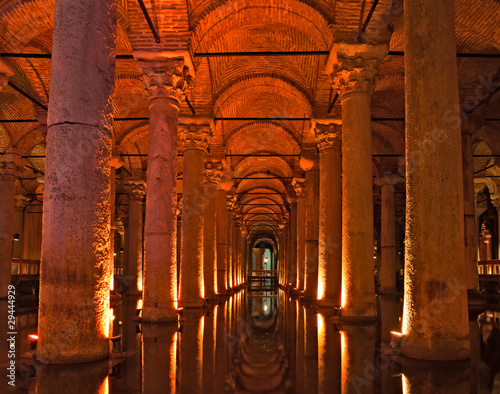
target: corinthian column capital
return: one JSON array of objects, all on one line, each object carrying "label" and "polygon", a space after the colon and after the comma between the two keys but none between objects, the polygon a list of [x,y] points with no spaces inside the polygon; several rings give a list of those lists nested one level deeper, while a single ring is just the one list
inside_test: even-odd
[{"label": "corinthian column capital", "polygon": [[341,150],[341,122],[337,120],[313,120],[313,125],[312,127],[320,150],[325,149],[330,149]]},{"label": "corinthian column capital", "polygon": [[179,124],[179,130],[181,139],[184,145],[184,150],[189,149],[194,149],[207,150],[210,140],[213,135],[210,124],[202,124],[190,123],[188,124]]},{"label": "corinthian column capital", "polygon": [[130,199],[142,201],[146,194],[147,186],[146,182],[142,180],[130,180],[125,183],[125,188],[129,194]]},{"label": "corinthian column capital", "polygon": [[356,92],[360,92],[372,94],[374,90],[376,78],[378,77],[378,68],[380,64],[387,55],[389,47],[386,45],[353,44],[337,43],[331,49],[329,58],[326,67],[326,73],[332,77],[333,87],[339,93],[340,99],[346,94]]},{"label": "corinthian column capital", "polygon": [[214,183],[218,184],[220,181],[222,177],[222,163],[220,162],[208,161],[205,163],[204,170],[204,182],[207,183]]},{"label": "corinthian column capital", "polygon": [[180,58],[175,59],[155,60],[138,60],[137,65],[141,72],[141,76],[145,84],[147,96],[150,100],[156,98],[170,98],[175,100],[180,103],[184,97],[184,92],[193,79],[189,74],[189,68],[185,66],[184,59]]},{"label": "corinthian column capital", "polygon": [[297,198],[300,198],[305,197],[305,191],[306,193],[305,186],[305,179],[303,178],[293,178],[292,183],[292,185],[296,194]]}]

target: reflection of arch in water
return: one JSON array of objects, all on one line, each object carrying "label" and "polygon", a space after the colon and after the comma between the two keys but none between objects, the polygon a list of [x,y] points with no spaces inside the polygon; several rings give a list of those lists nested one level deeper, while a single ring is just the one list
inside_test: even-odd
[{"label": "reflection of arch in water", "polygon": [[235,356],[233,382],[235,390],[241,389],[251,392],[273,391],[285,386],[287,381],[286,376],[288,362],[279,333],[279,323],[276,297],[250,297],[246,296],[246,303],[247,317],[245,321],[246,337],[240,344]]}]

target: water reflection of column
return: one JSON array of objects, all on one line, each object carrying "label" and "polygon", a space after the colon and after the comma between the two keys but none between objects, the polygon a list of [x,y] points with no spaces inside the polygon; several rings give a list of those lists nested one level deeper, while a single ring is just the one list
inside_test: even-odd
[{"label": "water reflection of column", "polygon": [[296,333],[296,378],[296,391],[300,393],[304,392],[305,385],[304,364],[304,315],[305,311],[303,306],[299,305],[298,301],[295,302],[297,314],[296,325],[297,328]]},{"label": "water reflection of column", "polygon": [[215,332],[215,378],[214,387],[216,393],[222,393],[225,389],[225,377],[227,366],[227,350],[225,338],[225,306],[228,302],[227,301],[220,306],[215,306],[214,313],[216,323]]},{"label": "water reflection of column", "polygon": [[215,361],[216,341],[216,320],[215,309],[211,309],[207,315],[203,317],[203,347],[202,351],[203,367],[203,393],[209,394],[211,393],[219,393],[215,387],[216,365]]},{"label": "water reflection of column", "polygon": [[317,320],[315,310],[311,308],[305,308],[305,321],[304,336],[305,342],[304,346],[305,372],[305,386],[308,392],[314,393],[318,392],[318,343]]},{"label": "water reflection of column", "polygon": [[[136,315],[137,300],[136,297],[123,297],[121,307],[123,312],[122,344],[122,350],[126,353],[127,361],[125,365],[126,371],[123,375],[125,379],[118,379],[117,382],[123,380],[122,384],[124,390],[128,390],[136,392],[140,392],[141,384],[141,356],[140,352],[141,346],[141,339],[136,330],[137,323],[132,320]],[[112,384],[114,389],[119,389],[116,384]]]},{"label": "water reflection of column", "polygon": [[342,394],[359,393],[369,394],[374,392],[375,368],[373,368],[375,355],[376,325],[354,326],[343,325],[341,336],[341,372]]},{"label": "water reflection of column", "polygon": [[[400,317],[402,313],[402,309],[400,306],[400,296],[388,295],[379,295],[380,307],[380,312],[379,314],[381,322],[381,348],[384,349],[389,347],[391,340],[391,331],[401,332],[401,328],[402,324],[400,320]],[[381,368],[381,377],[383,393],[399,393],[401,389],[400,384],[400,380],[390,376],[391,372],[389,368]]]},{"label": "water reflection of column", "polygon": [[85,394],[92,393],[103,394],[109,392],[108,369],[108,362],[98,362],[96,363],[87,363],[64,365],[58,365],[38,364],[36,376],[36,392],[42,394],[50,394],[66,392],[70,392],[76,394]]},{"label": "water reflection of column", "polygon": [[185,309],[183,312],[183,320],[180,338],[180,352],[179,393],[199,393],[203,392],[203,336],[204,331],[203,324],[203,310],[190,309],[192,310]]},{"label": "water reflection of column", "polygon": [[341,389],[341,335],[323,314],[319,313],[317,316],[318,324],[318,393],[339,393]]},{"label": "water reflection of column", "polygon": [[468,361],[448,362],[435,362],[417,361],[405,358],[403,364],[402,387],[403,394],[426,394],[430,393],[449,394],[470,394],[469,383],[469,376]]},{"label": "water reflection of column", "polygon": [[142,325],[142,347],[143,351],[142,374],[142,393],[151,393],[156,392],[161,387],[162,392],[169,393],[176,393],[176,387],[177,351],[176,347],[177,331],[177,325],[172,323],[160,325],[152,324]]},{"label": "water reflection of column", "polygon": [[481,343],[480,340],[479,327],[476,318],[469,320],[469,325],[470,347],[471,352],[470,365],[470,394],[477,394],[479,389],[479,368],[480,348],[479,344]]}]

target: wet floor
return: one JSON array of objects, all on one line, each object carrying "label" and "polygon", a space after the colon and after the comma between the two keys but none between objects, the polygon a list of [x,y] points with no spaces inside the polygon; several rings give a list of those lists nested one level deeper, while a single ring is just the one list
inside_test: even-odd
[{"label": "wet floor", "polygon": [[[463,362],[421,362],[386,353],[392,331],[401,331],[402,298],[395,296],[379,296],[379,316],[377,324],[359,325],[334,324],[325,311],[308,308],[289,298],[282,291],[263,293],[242,291],[202,312],[185,310],[179,325],[141,325],[138,320],[140,302],[137,298],[124,296],[115,308],[112,331],[117,340],[113,345],[112,359],[101,362],[68,366],[33,365],[28,335],[36,333],[36,300],[27,298],[18,303],[16,345],[16,387],[9,386],[4,373],[0,380],[0,392],[45,393],[240,393],[374,393],[388,394],[411,393],[500,393],[500,310],[498,302],[490,303],[488,311],[470,320],[472,358]],[[0,364],[6,368],[8,360],[2,354]]]}]

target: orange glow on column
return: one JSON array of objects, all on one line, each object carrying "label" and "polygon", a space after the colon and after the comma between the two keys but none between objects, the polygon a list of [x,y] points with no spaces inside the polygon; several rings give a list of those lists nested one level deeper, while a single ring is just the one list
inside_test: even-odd
[{"label": "orange glow on column", "polygon": [[172,343],[170,347],[170,355],[169,372],[170,388],[169,392],[174,393],[176,392],[176,384],[177,362],[177,350],[178,336],[178,332],[176,331],[174,335]]},{"label": "orange glow on column", "polygon": [[346,282],[347,282],[346,276],[343,271],[342,276],[342,282],[341,301],[341,307],[344,308],[347,302],[347,286]]},{"label": "orange glow on column", "polygon": [[318,273],[318,300],[322,300],[323,299],[325,295],[326,275],[326,270],[324,266],[324,262],[320,261],[320,263]]},{"label": "orange glow on column", "polygon": [[110,291],[113,291],[114,289],[114,275],[112,274],[111,273],[110,289]]},{"label": "orange glow on column", "polygon": [[137,288],[140,292],[141,291],[143,290],[142,275],[138,275],[137,282]]},{"label": "orange glow on column", "polygon": [[109,378],[110,377],[106,376],[102,384],[99,389],[98,393],[101,394],[109,394]]},{"label": "orange glow on column", "polygon": [[408,380],[404,374],[401,375],[402,381],[402,393],[405,394],[410,394],[410,386]]},{"label": "orange glow on column", "polygon": [[349,363],[350,363],[347,345],[347,340],[345,332],[340,331],[341,339],[341,378],[342,392],[347,391],[348,385],[350,384],[349,377]]},{"label": "orange glow on column", "polygon": [[143,309],[143,300],[141,299],[140,298],[137,302],[136,309],[139,310]]},{"label": "orange glow on column", "polygon": [[324,316],[319,312],[317,316],[318,330],[318,385],[319,389],[324,388],[325,384],[324,385],[326,374],[328,373],[325,369],[326,347],[326,335],[325,328],[326,328]]}]

